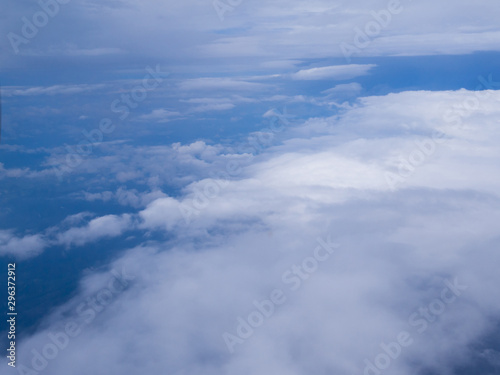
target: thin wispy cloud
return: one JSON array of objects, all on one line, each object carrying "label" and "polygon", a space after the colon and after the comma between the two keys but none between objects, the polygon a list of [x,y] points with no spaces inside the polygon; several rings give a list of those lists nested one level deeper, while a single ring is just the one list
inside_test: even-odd
[{"label": "thin wispy cloud", "polygon": [[313,68],[301,70],[291,75],[292,79],[299,80],[324,80],[328,79],[339,80],[346,80],[361,76],[368,74],[370,70],[376,66],[372,64],[362,65],[353,64],[349,65],[332,66]]}]

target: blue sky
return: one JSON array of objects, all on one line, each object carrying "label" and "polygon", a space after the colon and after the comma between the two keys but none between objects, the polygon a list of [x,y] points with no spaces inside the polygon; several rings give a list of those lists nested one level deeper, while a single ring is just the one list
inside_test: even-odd
[{"label": "blue sky", "polygon": [[[208,374],[466,374],[494,375],[500,372],[498,274],[499,164],[500,36],[494,0],[447,4],[424,0],[290,1],[193,0],[170,2],[116,0],[3,1],[0,26],[2,110],[2,139],[0,145],[0,253],[3,268],[16,261],[19,309],[16,369],[0,359],[5,374]],[[7,345],[6,326],[0,325],[2,348]]]}]

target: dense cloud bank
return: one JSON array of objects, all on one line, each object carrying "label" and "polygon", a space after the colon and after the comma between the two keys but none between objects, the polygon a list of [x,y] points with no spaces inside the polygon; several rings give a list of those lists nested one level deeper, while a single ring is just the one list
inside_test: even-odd
[{"label": "dense cloud bank", "polygon": [[[84,276],[77,295],[46,318],[39,331],[19,344],[17,374],[88,374],[145,374],[154,373],[189,374],[412,374],[428,369],[444,374],[478,354],[498,364],[497,351],[474,352],[474,344],[492,331],[500,314],[500,303],[496,292],[500,279],[496,266],[500,260],[498,228],[500,201],[498,91],[460,92],[410,92],[362,98],[333,118],[315,118],[289,128],[254,155],[233,153],[228,147],[202,143],[156,147],[140,153],[124,147],[111,158],[94,157],[73,173],[104,172],[112,179],[134,171],[129,180],[144,183],[145,190],[83,193],[79,199],[117,201],[131,209],[127,214],[96,217],[84,212],[41,234],[24,237],[5,230],[0,235],[0,252],[7,241],[18,241],[29,257],[56,243],[78,252],[80,245],[127,234],[131,229],[144,232],[144,244],[124,251],[105,271]],[[177,154],[173,162],[189,168],[190,178],[173,182],[158,167],[166,155]],[[170,196],[161,190],[169,182],[183,187],[180,196]],[[161,232],[173,235],[167,242],[148,240],[147,234]]]}]

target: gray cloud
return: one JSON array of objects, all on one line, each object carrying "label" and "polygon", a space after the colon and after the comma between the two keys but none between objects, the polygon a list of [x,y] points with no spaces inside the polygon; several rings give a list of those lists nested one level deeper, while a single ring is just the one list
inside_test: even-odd
[{"label": "gray cloud", "polygon": [[[47,26],[38,27],[35,37],[26,38],[23,34],[24,17],[31,23],[35,13],[43,11],[37,3],[9,2],[10,16],[2,22],[1,31],[4,36],[13,33],[28,40],[17,46],[19,50],[17,56],[8,38],[2,38],[2,65],[14,71],[20,60],[35,67],[38,60],[48,56],[62,64],[70,57],[82,58],[97,65],[108,62],[123,64],[125,56],[148,56],[148,60],[167,61],[177,69],[196,73],[201,58],[226,58],[222,71],[236,67],[271,69],[286,69],[307,58],[343,57],[341,43],[349,44],[360,50],[355,55],[362,56],[415,55],[471,53],[475,51],[498,51],[499,29],[493,10],[497,6],[493,0],[481,0],[472,6],[467,1],[455,1],[453,10],[429,0],[414,2],[403,0],[392,6],[400,10],[386,22],[380,13],[388,10],[388,3],[375,1],[342,1],[333,5],[325,0],[309,2],[307,8],[299,1],[260,2],[236,7],[221,23],[210,1],[192,0],[160,7],[155,3],[112,2],[101,5],[89,0],[73,0],[60,7],[55,17],[49,16]],[[367,36],[369,43],[361,48],[355,45],[358,30],[365,31],[372,22],[379,22],[381,29],[373,37]],[[176,62],[171,58],[175,50]],[[93,32],[81,32],[90,28]]]}]

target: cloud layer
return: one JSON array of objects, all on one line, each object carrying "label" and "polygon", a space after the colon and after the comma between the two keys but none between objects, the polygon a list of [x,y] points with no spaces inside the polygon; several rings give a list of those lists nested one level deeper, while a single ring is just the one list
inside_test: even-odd
[{"label": "cloud layer", "polygon": [[[415,91],[361,98],[331,118],[315,118],[286,129],[274,143],[262,143],[255,155],[233,153],[227,146],[198,143],[141,149],[139,153],[117,153],[113,158],[96,156],[75,173],[100,172],[115,180],[135,170],[129,181],[144,182],[144,191],[82,194],[85,199],[115,200],[132,207],[128,214],[92,217],[85,213],[67,220],[70,229],[56,229],[58,242],[75,248],[89,241],[125,235],[130,229],[169,236],[169,240],[151,240],[125,252],[109,268],[134,275],[124,288],[112,289],[113,272],[92,273],[83,279],[77,295],[46,318],[40,330],[19,345],[19,364],[55,375],[64,374],[71,368],[73,374],[136,374],[169,372],[173,374],[324,373],[368,374],[367,366],[384,366],[384,374],[411,374],[420,369],[446,373],[479,355],[490,358],[493,367],[497,352],[476,351],[473,345],[491,332],[500,314],[500,304],[493,294],[500,281],[497,270],[500,172],[499,165],[498,91],[458,91],[440,92]],[[169,177],[157,167],[166,158],[175,165],[190,166],[193,178],[176,180],[182,190],[177,196],[157,192]],[[59,342],[56,356],[50,351]]]},{"label": "cloud layer", "polygon": [[[456,1],[452,10],[447,6],[429,0],[414,2],[405,0],[377,1],[368,0],[331,2],[318,0],[304,6],[303,2],[286,0],[267,2],[262,1],[229,5],[223,2],[226,10],[222,22],[213,6],[216,2],[196,0],[160,7],[155,3],[146,2],[138,4],[129,0],[97,2],[91,0],[75,0],[54,6],[58,9],[49,13],[37,4],[9,1],[10,17],[3,19],[1,33],[10,37],[2,39],[2,49],[9,52],[2,55],[2,65],[15,70],[20,56],[37,59],[49,56],[63,64],[70,57],[79,57],[86,61],[123,63],[125,57],[142,55],[156,61],[175,61],[176,69],[186,70],[198,69],[191,63],[205,58],[225,59],[222,71],[237,67],[275,67],[278,60],[283,61],[278,66],[287,67],[283,62],[313,58],[344,57],[347,44],[356,50],[355,56],[419,55],[440,54],[465,54],[477,51],[498,51],[500,32],[494,13],[497,4],[492,0],[481,0],[472,5],[466,1]],[[39,11],[49,15],[42,26],[26,26]],[[81,33],[90,26],[93,32]]]}]

